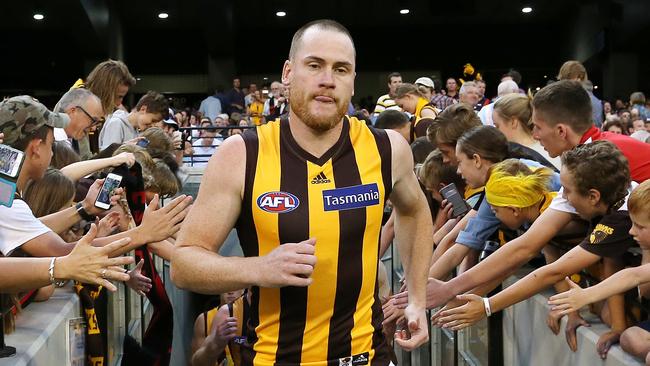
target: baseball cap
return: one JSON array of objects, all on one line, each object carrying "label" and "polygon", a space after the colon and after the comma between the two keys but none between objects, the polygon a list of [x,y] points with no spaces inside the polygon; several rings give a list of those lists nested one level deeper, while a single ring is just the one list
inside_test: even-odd
[{"label": "baseball cap", "polygon": [[430,88],[434,88],[434,83],[431,78],[425,77],[419,77],[415,82],[415,84],[418,84],[423,85]]},{"label": "baseball cap", "polygon": [[176,130],[180,129],[178,124],[175,120],[171,119],[166,119],[168,120],[163,120],[164,123],[171,126]]},{"label": "baseball cap", "polygon": [[4,133],[4,144],[9,146],[33,133],[43,126],[47,126],[59,128],[64,128],[69,124],[70,120],[69,116],[64,113],[55,113],[50,111],[36,99],[27,95],[23,95],[10,98],[0,102],[0,132]]}]

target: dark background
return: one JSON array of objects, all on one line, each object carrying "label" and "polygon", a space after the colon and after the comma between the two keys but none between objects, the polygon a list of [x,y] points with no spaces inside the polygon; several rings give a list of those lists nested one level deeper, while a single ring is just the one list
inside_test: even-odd
[{"label": "dark background", "polygon": [[[191,104],[218,85],[229,89],[232,75],[241,75],[244,84],[253,81],[260,83],[259,75],[278,76],[287,54],[292,33],[307,21],[322,18],[337,19],[351,30],[357,49],[357,72],[384,75],[391,71],[434,70],[444,78],[451,76],[460,77],[464,63],[471,62],[488,82],[488,95],[495,94],[500,76],[512,67],[523,73],[523,87],[545,86],[546,77],[554,77],[563,61],[576,58],[587,65],[590,78],[598,88],[594,94],[611,99],[618,97],[626,99],[633,90],[648,91],[650,77],[646,69],[650,52],[650,0],[552,0],[548,1],[486,0],[438,1],[434,0],[366,1],[341,0],[323,1],[276,0],[220,1],[198,0],[81,0],[45,1],[23,0],[0,4],[0,29],[2,33],[0,69],[0,94],[5,95],[28,93],[47,99],[59,96],[79,77],[84,77],[98,63],[109,57],[125,60],[133,76],[164,75],[204,75],[207,82],[182,90],[175,90],[174,83],[168,83],[164,92],[181,95]],[[383,80],[373,76],[356,97],[373,94],[375,98],[386,91]],[[45,20],[36,21],[31,17],[36,11],[45,14]],[[169,19],[161,20],[157,15],[161,10],[170,14]],[[521,8],[530,5],[535,11],[523,15]],[[277,10],[287,11],[287,16],[282,18],[274,16]],[[399,15],[401,8],[411,9],[408,15]],[[143,92],[136,87],[132,94]]]}]

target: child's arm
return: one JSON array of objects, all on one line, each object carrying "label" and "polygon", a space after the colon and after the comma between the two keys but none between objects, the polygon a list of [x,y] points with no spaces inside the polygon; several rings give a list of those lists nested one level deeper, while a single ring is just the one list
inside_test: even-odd
[{"label": "child's arm", "polygon": [[605,280],[594,286],[584,289],[567,278],[564,280],[571,286],[571,290],[552,296],[549,300],[549,304],[553,306],[553,310],[559,310],[562,315],[567,314],[572,311],[576,311],[585,305],[602,300],[611,296],[628,290],[642,283],[650,282],[650,263],[636,267],[628,268],[620,271]]},{"label": "child's arm", "polygon": [[[646,298],[650,298],[650,282],[639,285],[639,295],[642,297]],[[642,247],[642,260],[641,265],[644,265],[650,263],[650,249],[645,249]]]}]

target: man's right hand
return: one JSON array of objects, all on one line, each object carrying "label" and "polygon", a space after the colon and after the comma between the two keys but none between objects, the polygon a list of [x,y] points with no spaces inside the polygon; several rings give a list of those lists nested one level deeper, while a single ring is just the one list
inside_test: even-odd
[{"label": "man's right hand", "polygon": [[180,228],[182,222],[189,210],[189,207],[192,201],[192,196],[180,195],[163,207],[159,209],[159,197],[157,193],[148,206],[143,216],[142,222],[139,228],[144,236],[147,243],[152,242],[158,242],[167,239],[176,233]]},{"label": "man's right hand", "polygon": [[274,287],[297,286],[303,287],[311,284],[313,280],[311,277],[316,263],[315,249],[316,239],[311,238],[298,243],[286,243],[279,246],[268,254],[260,258],[261,262],[258,268],[259,279],[257,284],[262,287]]}]

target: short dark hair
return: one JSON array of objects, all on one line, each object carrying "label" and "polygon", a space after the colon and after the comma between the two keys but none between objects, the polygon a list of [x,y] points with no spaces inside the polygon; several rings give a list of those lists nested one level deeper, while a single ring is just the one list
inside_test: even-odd
[{"label": "short dark hair", "polygon": [[14,142],[10,146],[18,150],[25,152],[25,150],[31,141],[38,139],[45,141],[50,130],[54,131],[52,127],[44,125],[37,129]]},{"label": "short dark hair", "polygon": [[[345,34],[350,40],[353,46],[353,49],[355,49],[354,42],[350,33],[346,27],[339,23],[333,20],[327,19],[322,19],[318,20],[312,21],[303,26],[294,33],[291,44],[289,54],[289,60],[293,60],[293,59],[302,40],[304,33],[309,29],[313,27],[317,27],[321,30],[330,30],[339,32]],[[356,49],[355,52],[356,55]]]},{"label": "short dark hair", "polygon": [[396,110],[385,110],[378,115],[375,122],[375,127],[381,129],[393,129],[402,127],[410,122],[406,114],[400,111]]},{"label": "short dark hair", "polygon": [[482,122],[474,111],[472,107],[464,103],[457,103],[448,107],[436,117],[433,124],[427,129],[427,136],[430,142],[437,145],[442,144],[446,144],[455,147],[458,140],[465,132],[474,127],[482,126]]},{"label": "short dark hair", "polygon": [[593,125],[592,118],[592,108],[590,98],[580,82],[568,80],[561,80],[546,86],[536,93],[532,102],[535,113],[539,113],[543,115],[546,122],[553,126],[561,122],[569,125],[574,132],[581,134],[585,132]]},{"label": "short dark hair", "polygon": [[519,86],[521,83],[522,79],[522,75],[516,70],[511,68],[506,74],[506,75],[511,77],[513,81],[515,81]]},{"label": "short dark hair", "polygon": [[138,110],[143,106],[147,106],[147,113],[161,114],[162,119],[169,119],[169,104],[166,98],[161,94],[155,91],[149,91],[144,95],[142,96],[136,105],[135,109]]},{"label": "short dark hair", "polygon": [[400,73],[398,72],[392,72],[388,75],[387,80],[387,81],[390,85],[392,77],[402,77]]},{"label": "short dark hair", "polygon": [[415,164],[419,164],[423,163],[429,154],[436,149],[436,146],[429,141],[426,136],[422,136],[415,139],[411,145],[411,149],[413,156]]},{"label": "short dark hair", "polygon": [[599,140],[588,144],[580,145],[571,150],[564,152],[561,157],[562,165],[571,173],[578,192],[582,195],[586,195],[591,188],[600,192],[602,202],[609,206],[611,206],[626,197],[630,183],[630,171],[627,158],[623,154],[613,143],[603,140]]}]

